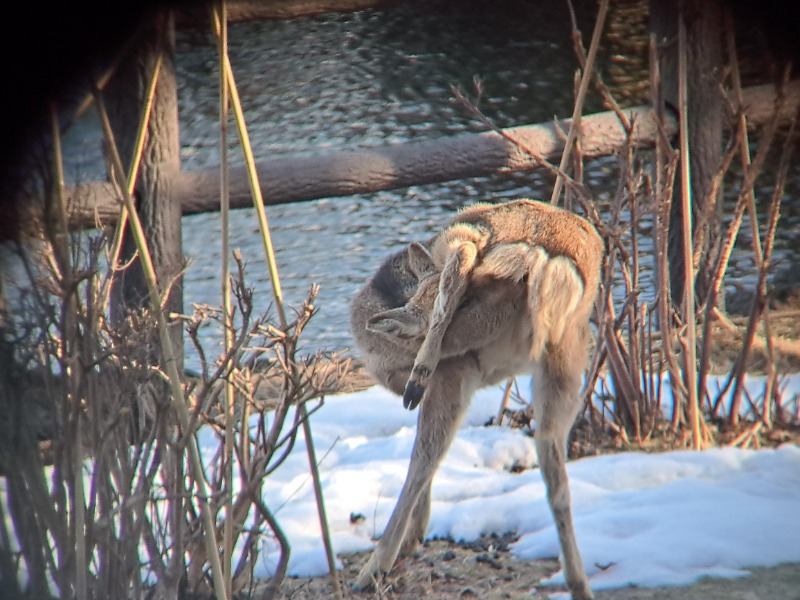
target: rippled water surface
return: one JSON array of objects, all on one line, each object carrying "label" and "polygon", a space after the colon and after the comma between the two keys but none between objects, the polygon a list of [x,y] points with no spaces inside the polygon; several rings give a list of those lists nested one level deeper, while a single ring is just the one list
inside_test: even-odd
[{"label": "rippled water surface", "polygon": [[[318,151],[345,145],[370,145],[433,138],[482,129],[454,99],[450,86],[460,86],[472,94],[475,77],[483,82],[482,110],[501,127],[540,122],[571,114],[576,61],[571,45],[569,16],[564,2],[454,3],[417,3],[389,11],[372,11],[230,25],[229,52],[257,160],[277,153]],[[319,311],[305,335],[305,348],[351,349],[348,316],[349,300],[389,252],[412,240],[425,238],[440,227],[452,211],[466,204],[492,198],[549,197],[551,179],[540,172],[531,172],[481,178],[267,208],[285,299],[291,305],[300,306],[311,283],[320,284]],[[210,169],[219,164],[216,43],[206,30],[179,31],[177,60],[183,169]],[[213,213],[184,218],[183,250],[190,262],[185,282],[186,309],[191,301],[219,305],[219,214]],[[257,222],[253,210],[237,210],[231,215],[232,246],[240,248],[248,261],[249,280],[265,310],[272,299]],[[72,133],[74,178],[103,178],[98,138],[90,135],[91,118]],[[589,163],[585,178],[599,198],[612,193],[617,176],[613,157]],[[579,23],[589,39],[595,2],[576,2]],[[232,129],[230,162],[242,162]],[[216,345],[217,337],[208,330],[204,342]],[[589,101],[587,112],[599,109]]]},{"label": "rippled water surface", "polygon": [[[450,86],[460,86],[472,94],[474,77],[483,81],[482,109],[501,126],[540,122],[570,111],[575,60],[570,44],[569,17],[560,3],[520,3],[513,12],[492,10],[489,3],[468,9],[456,4],[416,5],[385,12],[362,12],[300,19],[233,24],[229,30],[230,54],[257,158],[274,153],[316,151],[347,145],[392,143],[483,130],[454,99]],[[349,300],[389,252],[410,241],[431,236],[457,207],[494,197],[545,196],[550,183],[541,173],[529,173],[467,180],[269,208],[268,213],[286,302],[299,306],[312,282],[320,284],[319,311],[306,333],[305,345],[341,350],[353,347],[348,322]],[[200,169],[218,165],[216,56],[212,38],[196,30],[178,37],[183,168]],[[218,303],[218,213],[184,218],[184,252],[192,260],[186,283],[186,300]],[[239,210],[232,215],[233,245],[241,247],[249,262],[249,276],[265,304],[272,298],[257,223],[252,210]],[[240,152],[233,147],[231,160],[240,161]]]}]

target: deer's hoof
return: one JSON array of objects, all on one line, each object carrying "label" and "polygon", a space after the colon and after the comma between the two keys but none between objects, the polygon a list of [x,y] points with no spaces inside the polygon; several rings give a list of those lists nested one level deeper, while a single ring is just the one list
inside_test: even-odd
[{"label": "deer's hoof", "polygon": [[579,585],[575,588],[571,589],[571,596],[572,600],[594,600],[594,594],[585,582],[584,584]]},{"label": "deer's hoof", "polygon": [[351,585],[351,589],[355,592],[367,592],[377,589],[379,581],[382,578],[374,553],[362,568],[357,578]]},{"label": "deer's hoof", "polygon": [[412,410],[416,409],[423,397],[425,390],[425,386],[413,381],[409,381],[405,388],[403,396],[403,402],[405,409]]},{"label": "deer's hoof", "polygon": [[371,580],[368,582],[363,582],[359,579],[351,584],[352,591],[357,593],[362,592],[369,592],[374,590],[375,588],[374,582]]}]

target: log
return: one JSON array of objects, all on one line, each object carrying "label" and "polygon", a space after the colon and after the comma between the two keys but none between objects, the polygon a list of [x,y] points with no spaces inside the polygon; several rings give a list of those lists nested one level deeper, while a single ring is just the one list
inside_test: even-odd
[{"label": "log", "polygon": [[[268,158],[257,163],[265,203],[270,205],[349,195],[514,171],[532,170],[539,167],[539,162],[495,132],[459,134],[451,137],[373,147],[343,148],[322,153],[290,154]],[[115,224],[119,208],[110,185],[94,181],[67,189],[72,229]],[[215,168],[201,172],[181,171],[175,184],[175,198],[179,199],[184,215],[217,211],[219,204],[219,172]],[[590,158],[611,154],[626,143],[626,133],[614,112],[604,112],[582,117],[582,147],[584,156]],[[568,129],[569,120],[557,122],[521,126],[503,130],[510,136],[521,141],[547,160],[559,157],[563,149],[563,141],[558,131]],[[776,94],[775,87],[767,85],[746,89],[744,99],[750,125],[756,129],[772,117]],[[650,107],[637,107],[624,110],[635,117],[634,143],[642,147],[652,147],[657,130],[655,113]],[[243,168],[231,168],[231,206],[236,209],[253,205]],[[783,118],[795,117],[800,106],[800,80],[787,86]],[[677,132],[677,122],[670,118],[665,125],[667,136]],[[30,209],[34,204],[30,200],[19,205]],[[26,219],[36,219],[37,215],[29,211]]]},{"label": "log", "polygon": [[[368,148],[345,149],[318,154],[280,156],[260,162],[257,166],[266,202],[272,204],[296,202],[324,197],[344,196],[511,171],[530,170],[540,165],[537,161],[494,131],[475,134],[464,134],[453,137]],[[219,172],[214,169],[200,173],[184,172],[182,176],[182,204],[186,215],[213,210],[218,202]],[[625,133],[614,114],[604,113],[583,120],[585,136],[584,152],[588,157],[606,154],[624,143]],[[541,124],[506,129],[506,133],[549,159],[560,155],[564,145],[553,124]],[[231,207],[252,206],[244,168],[231,171]],[[637,138],[646,141],[655,135],[655,123],[650,112],[637,109]],[[568,127],[568,122],[562,122],[561,127]]]}]

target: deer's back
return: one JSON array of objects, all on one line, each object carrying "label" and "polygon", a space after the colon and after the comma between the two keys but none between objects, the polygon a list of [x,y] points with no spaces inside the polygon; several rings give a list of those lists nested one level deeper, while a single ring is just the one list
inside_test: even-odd
[{"label": "deer's back", "polygon": [[541,201],[522,199],[499,204],[479,203],[462,210],[451,220],[450,225],[461,223],[483,226],[491,232],[490,245],[524,241],[535,246],[540,246],[551,256],[564,256],[574,261],[587,289],[596,287],[599,280],[599,271],[603,250],[603,243],[595,229],[588,221],[572,212]]}]

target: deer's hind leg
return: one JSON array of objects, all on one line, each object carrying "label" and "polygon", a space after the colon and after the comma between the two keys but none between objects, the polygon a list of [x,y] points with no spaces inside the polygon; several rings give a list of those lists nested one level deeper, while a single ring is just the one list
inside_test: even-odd
[{"label": "deer's hind leg", "polygon": [[418,427],[407,476],[396,505],[385,530],[373,553],[359,574],[353,586],[357,590],[369,589],[392,568],[400,552],[410,553],[418,540],[424,536],[430,512],[430,490],[432,479],[451,443],[471,397],[477,386],[474,368],[464,362],[467,358],[442,361],[435,377],[431,379],[429,389],[429,401],[423,402],[418,417]]},{"label": "deer's hind leg", "polygon": [[547,488],[548,500],[556,524],[563,557],[565,576],[573,600],[589,600],[593,597],[584,570],[582,558],[577,545],[572,517],[570,493],[566,466],[567,440],[570,429],[580,406],[580,389],[586,362],[586,352],[583,327],[572,327],[556,344],[549,344],[541,359],[535,363],[534,380],[534,407],[536,418],[535,440],[542,475]]},{"label": "deer's hind leg", "polygon": [[404,406],[410,410],[415,409],[419,404],[441,357],[442,342],[446,331],[462,299],[470,281],[470,276],[477,264],[479,249],[475,242],[466,241],[453,246],[440,275],[439,290],[434,305],[427,334],[417,355],[403,395]]}]

